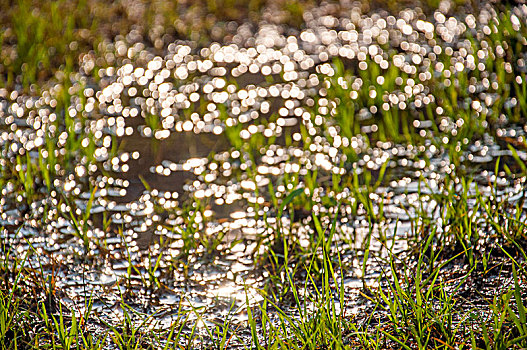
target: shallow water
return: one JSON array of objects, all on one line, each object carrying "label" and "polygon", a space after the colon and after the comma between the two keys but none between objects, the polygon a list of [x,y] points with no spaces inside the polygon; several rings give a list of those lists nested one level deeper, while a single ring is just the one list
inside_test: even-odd
[{"label": "shallow water", "polygon": [[[236,322],[245,321],[246,288],[253,303],[262,300],[255,289],[265,285],[273,271],[264,262],[256,263],[274,237],[279,220],[304,249],[313,244],[314,229],[311,213],[320,216],[325,227],[339,213],[335,250],[341,251],[347,271],[343,278],[355,313],[361,305],[353,303],[361,286],[362,251],[373,219],[372,251],[384,256],[380,235],[399,236],[393,251],[403,251],[418,209],[428,213],[429,219],[440,220],[436,203],[431,196],[460,183],[445,183],[449,173],[472,174],[472,189],[491,195],[508,196],[513,204],[523,199],[525,179],[504,173],[503,163],[515,174],[520,168],[508,146],[512,145],[520,161],[527,161],[526,127],[518,117],[520,96],[514,86],[523,86],[525,77],[524,43],[519,43],[520,50],[489,45],[496,13],[490,7],[476,16],[445,16],[440,10],[427,17],[419,9],[402,11],[397,18],[381,11],[364,15],[355,6],[336,12],[332,6],[322,6],[305,14],[305,28],[301,31],[273,24],[241,25],[229,42],[201,47],[192,42],[175,42],[167,47],[163,56],[156,56],[142,44],[120,40],[108,46],[106,54],[114,56],[117,64],[94,71],[96,56],[84,55],[80,71],[36,97],[1,89],[2,197],[0,211],[4,237],[20,257],[34,250],[24,264],[53,274],[70,310],[82,310],[86,297],[94,297],[96,312],[111,321],[119,319],[121,296],[137,310],[149,314],[156,312],[161,326],[169,324],[180,308],[201,308],[208,323],[226,316],[233,305]],[[296,188],[304,188],[305,196],[293,200],[294,210],[278,218],[278,203]],[[521,5],[512,9],[512,23],[525,23],[527,8]],[[505,82],[489,68],[496,59],[504,66]],[[372,209],[367,209],[355,191],[367,193]],[[371,282],[380,273],[373,262],[368,271]],[[457,93],[456,106],[445,105],[444,98]],[[388,115],[397,121],[395,127],[387,123]],[[502,165],[496,175],[496,159]]]}]

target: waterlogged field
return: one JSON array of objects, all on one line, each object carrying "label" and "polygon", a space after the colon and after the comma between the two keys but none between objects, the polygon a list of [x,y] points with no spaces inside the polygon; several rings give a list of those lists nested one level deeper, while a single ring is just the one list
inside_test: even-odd
[{"label": "waterlogged field", "polygon": [[[87,48],[89,35],[105,28],[111,34],[116,26],[89,25],[73,15],[63,22],[62,12],[75,5],[96,17],[105,15],[82,3],[57,2],[48,24],[35,9],[25,20],[13,16],[13,28],[3,29],[0,101],[0,238],[0,341],[2,348],[105,349],[364,349],[516,349],[527,348],[527,165],[527,5],[481,4],[475,9],[443,1],[434,8],[381,9],[350,2],[305,6],[293,2],[262,4],[250,4],[264,14],[258,17],[228,12],[241,4],[226,2],[224,10],[208,3],[209,17],[198,23],[209,35],[184,35],[185,17],[168,24],[155,17],[147,39],[133,22],[130,31]],[[24,25],[36,29],[42,39],[55,34],[59,43],[48,48],[25,36]],[[31,3],[23,1],[13,11],[30,12]],[[237,21],[221,22],[221,16],[240,16]],[[170,37],[161,25],[177,27]],[[144,4],[129,3],[131,13]]]}]

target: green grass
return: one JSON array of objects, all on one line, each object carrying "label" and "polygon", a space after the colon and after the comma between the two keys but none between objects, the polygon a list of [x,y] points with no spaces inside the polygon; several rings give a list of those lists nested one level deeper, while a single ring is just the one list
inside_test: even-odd
[{"label": "green grass", "polygon": [[[170,1],[153,1],[146,3],[135,1],[127,8],[125,3],[117,2],[110,4],[101,1],[65,0],[48,2],[44,1],[24,0],[13,3],[6,0],[2,0],[0,6],[3,10],[0,16],[3,26],[0,32],[0,87],[17,88],[23,87],[26,91],[39,92],[45,83],[58,77],[67,78],[71,72],[78,70],[81,56],[92,50],[103,54],[110,41],[128,34],[132,29],[136,30],[143,40],[158,49],[177,39],[190,39],[205,43],[211,40],[218,40],[216,28],[225,33],[225,24],[231,21],[241,22],[247,18],[257,21],[261,16],[263,9],[275,3],[282,8],[285,14],[285,22],[291,25],[301,25],[303,9],[312,7],[315,2],[311,0],[287,1],[253,0],[249,1],[233,0],[210,1],[204,0],[190,2]],[[96,68],[113,64],[116,58],[113,54],[99,61]]]},{"label": "green grass", "polygon": [[[204,229],[210,221],[204,214],[211,204],[209,199],[186,198],[169,214],[182,219],[177,225],[165,227],[174,237],[162,237],[138,256],[121,226],[113,230],[105,217],[103,237],[90,236],[99,182],[82,183],[91,193],[85,208],[80,209],[63,188],[62,180],[86,181],[75,169],[80,165],[91,174],[109,175],[101,164],[118,155],[118,139],[111,136],[108,159],[100,162],[94,154],[108,142],[94,135],[86,109],[85,84],[72,84],[82,55],[89,51],[100,58],[92,70],[96,81],[98,68],[117,63],[108,42],[138,26],[141,36],[157,51],[175,37],[209,41],[218,18],[227,20],[260,19],[257,13],[269,4],[265,1],[202,1],[194,3],[154,2],[146,7],[140,20],[119,5],[76,1],[37,2],[24,0],[12,5],[0,1],[5,28],[0,32],[0,87],[36,95],[52,86],[50,97],[54,99],[53,116],[46,123],[43,144],[30,154],[29,149],[8,159],[9,143],[3,143],[0,183],[4,205],[45,209],[37,224],[27,209],[15,227],[27,223],[40,228],[65,217],[72,225],[77,250],[68,264],[77,264],[84,274],[100,262],[87,253],[94,248],[111,261],[106,239],[113,235],[122,239],[122,257],[128,266],[114,307],[122,316],[113,323],[93,308],[97,297],[84,297],[82,310],[68,309],[56,284],[63,263],[50,260],[29,242],[23,258],[8,234],[20,235],[8,222],[1,229],[0,274],[0,349],[191,349],[197,347],[225,350],[236,345],[246,349],[517,349],[527,348],[527,224],[525,220],[525,186],[527,168],[519,153],[527,149],[524,142],[500,136],[500,118],[505,115],[511,123],[525,124],[527,110],[525,72],[505,70],[505,64],[525,51],[526,26],[515,29],[510,8],[499,12],[486,41],[490,53],[484,62],[492,88],[488,91],[501,97],[484,110],[476,111],[468,102],[480,98],[469,88],[484,77],[479,70],[465,70],[446,76],[428,68],[433,78],[420,83],[435,97],[428,105],[416,108],[385,107],[385,91],[398,91],[416,77],[392,65],[387,70],[367,57],[368,69],[360,70],[343,59],[330,62],[335,75],[317,74],[326,89],[325,97],[318,96],[299,127],[300,142],[287,133],[267,138],[258,132],[245,141],[239,135],[248,125],[239,122],[225,129],[225,136],[232,150],[240,153],[232,179],[257,182],[259,159],[279,143],[307,152],[321,145],[317,137],[334,146],[338,138],[363,142],[361,147],[337,146],[339,158],[334,165],[346,174],[315,167],[306,172],[294,171],[272,178],[266,188],[256,187],[252,194],[266,200],[249,204],[264,232],[255,237],[254,270],[269,274],[259,290],[260,302],[249,299],[252,286],[246,285],[246,303],[231,304],[227,314],[211,323],[209,307],[195,307],[184,297],[170,312],[170,326],[158,324],[161,315],[137,306],[136,298],[154,303],[159,294],[168,291],[176,273],[190,283],[195,263],[214,264],[239,242],[226,242],[227,229],[210,236]],[[418,150],[406,160],[424,161],[427,167],[436,155],[446,162],[435,181],[413,172],[418,191],[402,190],[405,199],[415,198],[395,208],[408,215],[409,232],[398,237],[393,233],[401,222],[390,217],[384,198],[395,195],[386,189],[397,167],[392,157],[374,169],[364,166],[366,152],[378,147],[379,142]],[[488,136],[511,152],[507,159],[493,160],[487,185],[474,180],[481,170],[467,160],[468,147]],[[311,1],[281,1],[287,24],[300,27],[303,10],[313,5]],[[495,177],[505,178],[511,187],[520,188],[521,198],[513,201],[503,192]],[[162,126],[157,114],[143,114],[145,124],[155,131]],[[448,69],[452,67],[451,57],[443,51],[436,59]],[[278,122],[275,115],[254,121],[265,128]],[[467,36],[474,53],[483,48],[480,40]],[[363,282],[359,289],[346,286],[349,277]],[[208,105],[202,98],[192,108],[203,113]],[[360,118],[361,110],[375,108],[372,118]],[[428,122],[432,126],[422,134],[414,125]],[[363,83],[352,99],[350,86],[359,81]],[[399,51],[386,46],[386,57],[391,60]],[[218,106],[223,123],[230,117],[223,106]],[[302,168],[300,157],[290,156],[288,162]],[[516,106],[505,106],[506,97],[516,96]],[[211,153],[209,160],[219,166],[235,160],[215,160]],[[504,43],[508,43],[502,56],[493,54]],[[173,255],[170,245],[182,241]],[[144,181],[145,193],[152,194],[152,188]],[[438,152],[430,156],[425,152],[433,146]],[[141,294],[132,284],[139,281]],[[159,23],[164,33],[153,30]],[[190,119],[191,107],[183,113]],[[157,202],[155,212],[164,211]],[[78,104],[80,111],[69,113]]]},{"label": "green grass", "polygon": [[[466,243],[461,251],[456,240],[446,241],[443,236],[452,234],[447,231],[437,232],[438,226],[432,228],[426,241],[414,243],[406,253],[392,253],[393,241],[385,241],[387,256],[380,262],[382,271],[374,285],[366,286],[362,295],[369,300],[368,309],[357,314],[347,314],[344,280],[345,267],[333,241],[338,232],[336,217],[327,229],[313,216],[318,237],[313,249],[321,253],[312,255],[309,261],[298,260],[293,251],[285,254],[277,276],[281,276],[281,289],[277,294],[275,287],[262,290],[263,302],[252,306],[247,298],[248,328],[252,335],[252,346],[258,349],[377,348],[435,348],[500,349],[525,347],[527,340],[525,321],[527,310],[525,303],[524,286],[527,277],[523,245],[518,244],[526,235],[524,223],[519,225],[499,205],[487,208],[485,223],[492,225],[501,214],[506,223],[507,233],[497,232],[497,246],[484,263],[482,254],[469,254]],[[121,325],[104,324],[103,330],[94,335],[88,328],[101,323],[92,309],[92,299],[87,299],[84,313],[67,312],[56,298],[53,284],[47,286],[43,271],[37,271],[33,280],[24,277],[24,284],[19,283],[25,271],[23,261],[11,260],[7,257],[2,263],[2,275],[13,276],[3,281],[0,303],[0,330],[5,339],[12,339],[4,343],[5,348],[33,347],[59,349],[90,349],[103,348],[112,344],[120,349],[152,348],[161,345],[167,349],[180,344],[192,344],[200,339],[194,336],[186,337],[182,331],[184,325],[188,326],[189,311],[179,310],[178,320],[167,330],[161,331],[147,326],[155,322],[156,315],[139,314],[122,299],[120,306],[125,316]],[[228,316],[222,324],[206,328],[208,336],[219,349],[225,348],[239,336],[235,333],[246,326],[231,324]],[[490,298],[482,291],[472,291],[469,283],[492,274],[491,270],[500,270],[498,275],[503,284],[495,287]],[[15,298],[31,285],[45,291],[46,298],[42,301],[35,295],[36,309],[29,307],[30,301]],[[414,231],[408,236],[415,237],[428,228],[426,223],[418,224],[417,219]],[[41,324],[40,330],[36,335],[23,326]],[[460,214],[459,207],[446,204],[445,210]],[[290,195],[281,205],[282,211],[291,201],[294,196]],[[474,295],[468,297],[462,293],[465,288]],[[199,321],[204,315],[194,309]],[[454,201],[454,194],[449,194],[449,200]]]}]

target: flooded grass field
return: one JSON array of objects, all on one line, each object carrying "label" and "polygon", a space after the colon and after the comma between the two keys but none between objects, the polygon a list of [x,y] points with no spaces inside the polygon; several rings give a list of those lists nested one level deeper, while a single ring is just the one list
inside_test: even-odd
[{"label": "flooded grass field", "polygon": [[24,0],[15,5],[0,0],[5,26],[0,29],[1,52],[0,59],[0,345],[5,349],[524,349],[527,344],[527,8],[526,4],[441,2],[436,4],[282,1],[158,2],[124,1],[109,5],[67,0],[44,4]]}]

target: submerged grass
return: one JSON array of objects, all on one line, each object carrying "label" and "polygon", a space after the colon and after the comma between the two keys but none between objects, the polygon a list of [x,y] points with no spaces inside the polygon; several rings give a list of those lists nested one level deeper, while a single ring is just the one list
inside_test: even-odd
[{"label": "submerged grass", "polygon": [[[162,264],[167,257],[163,254],[176,239],[160,238],[157,252],[147,250],[140,265],[132,259],[132,250],[120,226],[116,232],[124,247],[127,285],[119,285],[120,299],[113,307],[120,321],[111,323],[94,308],[95,297],[85,295],[83,310],[69,310],[61,301],[61,292],[56,283],[60,262],[40,262],[41,251],[30,245],[24,256],[10,246],[9,237],[14,225],[4,227],[0,266],[0,336],[2,349],[145,349],[239,348],[252,349],[508,349],[527,348],[527,224],[525,220],[525,188],[514,202],[499,187],[495,176],[504,171],[514,183],[524,186],[527,169],[518,151],[525,151],[525,144],[500,136],[499,121],[504,114],[514,123],[525,123],[526,103],[525,73],[520,78],[507,71],[505,57],[522,52],[527,28],[512,23],[512,11],[505,10],[490,33],[485,49],[508,44],[502,57],[488,57],[486,67],[495,77],[493,93],[500,96],[488,111],[477,111],[469,105],[471,79],[481,78],[479,70],[455,72],[456,84],[442,75],[422,82],[436,100],[421,109],[386,108],[382,93],[407,84],[411,78],[393,66],[384,71],[376,61],[365,59],[368,69],[358,70],[343,60],[332,61],[333,77],[323,77],[327,95],[318,97],[305,122],[299,128],[301,142],[284,135],[284,144],[308,151],[313,144],[307,119],[332,143],[337,136],[363,142],[365,149],[379,142],[438,148],[451,166],[434,188],[421,177],[415,207],[401,206],[410,219],[411,228],[405,237],[398,237],[383,224],[390,223],[377,191],[391,179],[387,161],[376,170],[356,166],[361,158],[354,147],[346,147],[340,167],[349,171],[352,176],[313,170],[305,174],[291,173],[269,184],[264,213],[260,202],[252,203],[255,216],[263,221],[265,231],[256,238],[255,265],[270,274],[257,303],[249,298],[250,285],[243,309],[237,309],[233,304],[221,321],[208,322],[206,307],[183,308],[183,300],[169,312],[169,326],[160,322],[162,315],[137,307],[131,282],[140,280],[143,294],[155,297],[157,291],[167,290]],[[84,256],[91,247],[103,255],[106,243],[91,232],[92,208],[99,187],[89,184],[90,196],[84,208],[57,194],[56,177],[74,178],[78,163],[89,169],[96,161],[96,148],[106,141],[95,141],[87,118],[68,108],[74,104],[84,105],[86,96],[67,85],[68,77],[76,68],[78,53],[96,48],[106,37],[88,20],[100,11],[100,3],[58,1],[33,8],[34,1],[21,1],[8,12],[9,30],[2,31],[1,84],[10,89],[18,85],[30,90],[33,84],[58,74],[65,83],[54,91],[57,106],[41,151],[35,156],[28,152],[16,157],[16,164],[2,163],[1,187],[14,186],[19,207],[39,206],[54,191],[54,199],[44,205],[62,209],[74,225],[73,235],[85,249],[76,252],[74,263],[80,266],[83,275],[95,263]],[[205,234],[203,222],[209,202],[197,200],[178,209],[183,222],[178,226],[182,244],[169,260],[169,269],[182,270],[186,280],[198,257],[213,262],[225,245],[225,230],[213,236]],[[475,170],[467,165],[466,150],[489,132],[512,152],[509,161],[495,161],[493,180],[484,188],[474,180]],[[241,139],[242,123],[226,129],[225,134],[233,149],[241,154],[239,162],[246,165],[243,177],[257,183],[257,156],[278,141],[276,137],[267,139],[259,133],[247,140]],[[206,9],[215,16],[240,19],[239,1],[203,2],[182,6],[174,4],[175,35],[194,35],[181,7],[191,12]],[[344,214],[368,223],[368,231],[348,238],[338,223]],[[293,23],[311,2],[281,2]],[[319,111],[334,102],[334,117],[321,124]],[[353,296],[347,284],[352,267],[361,285]],[[159,118],[151,112],[143,117],[152,131],[160,128]],[[437,62],[451,67],[451,57],[442,51]],[[250,1],[248,11],[257,12],[265,2]],[[429,122],[432,130],[423,134],[414,126]],[[517,100],[516,106],[505,106],[504,100],[513,93]],[[166,40],[158,33],[150,38],[154,47],[163,46],[157,40]],[[32,254],[39,257],[39,266],[33,267],[26,259]],[[110,157],[117,154],[116,137],[111,138]],[[265,126],[277,121],[276,113],[260,123]],[[360,87],[351,96],[349,87],[360,80]],[[147,26],[155,27],[154,14],[147,16]],[[405,241],[405,249],[396,249],[396,240]],[[429,166],[430,158],[422,151],[418,154]],[[104,223],[104,234],[111,233],[109,221]],[[481,49],[479,42],[473,39],[473,51]],[[43,270],[45,263],[54,272],[51,276]],[[213,28],[209,17],[203,31]],[[240,314],[247,318],[241,322],[233,319]],[[298,234],[300,228],[305,229],[305,238]],[[108,172],[96,167],[103,177]],[[153,4],[143,11],[155,11]],[[28,213],[21,220],[33,220]],[[26,29],[36,36],[29,38]]]},{"label": "submerged grass", "polygon": [[[268,7],[281,9],[282,20],[287,23],[298,26],[302,23],[302,14],[305,9],[314,6],[315,1],[309,0],[282,1],[266,0],[252,0],[248,1],[232,0],[211,1],[207,0],[191,1],[153,1],[145,3],[140,1],[117,1],[110,4],[103,1],[63,0],[53,2],[24,0],[14,2],[3,0],[0,4],[3,27],[0,31],[0,87],[23,89],[38,92],[44,83],[56,77],[66,77],[72,72],[78,69],[82,60],[79,56],[91,51],[102,52],[116,36],[123,37],[132,34],[159,50],[168,43],[178,39],[194,40],[202,43],[220,39],[228,33],[227,24],[231,21],[240,22],[248,18],[256,22],[260,20]],[[100,68],[113,63],[115,57],[107,56],[96,61]]]},{"label": "submerged grass", "polygon": [[[344,281],[344,268],[339,254],[332,243],[337,230],[336,217],[326,230],[321,223],[315,225],[318,237],[314,249],[320,252],[306,261],[295,257],[293,252],[285,253],[278,272],[282,277],[282,292],[277,294],[271,289],[262,290],[263,301],[255,305],[247,299],[247,325],[230,323],[228,315],[222,323],[206,327],[207,341],[196,335],[202,316],[198,308],[191,312],[180,310],[169,328],[161,331],[154,327],[156,316],[138,313],[122,299],[119,307],[124,316],[122,325],[105,324],[93,311],[91,298],[86,300],[85,310],[80,313],[63,307],[53,288],[49,277],[40,276],[32,281],[21,275],[28,270],[23,261],[4,259],[1,266],[3,279],[0,298],[0,331],[4,339],[3,348],[98,349],[114,346],[120,349],[159,348],[191,348],[199,344],[206,348],[223,349],[244,340],[238,333],[244,329],[250,331],[252,344],[246,348],[269,349],[316,349],[323,348],[346,349],[362,348],[377,349],[391,348],[446,349],[521,349],[527,345],[525,287],[527,279],[524,244],[526,233],[524,223],[515,223],[515,218],[505,215],[500,205],[487,208],[486,222],[491,228],[501,214],[508,230],[497,231],[495,249],[486,255],[479,246],[477,252],[471,252],[470,239],[459,244],[472,231],[457,234],[455,240],[444,240],[453,234],[448,231],[439,232],[440,227],[427,228],[426,224],[416,225],[412,237],[428,228],[427,240],[415,244],[404,254],[392,252],[393,241],[386,241],[387,256],[381,263],[381,273],[374,283],[365,285],[361,296],[366,302],[363,309],[350,312],[347,307],[349,302]],[[451,215],[465,216],[456,205],[448,205],[445,210]],[[487,280],[497,272],[497,281],[486,287]],[[36,301],[16,297],[23,294],[30,295]],[[465,226],[444,221],[453,228]],[[484,289],[474,290],[472,285],[481,285]],[[183,328],[191,329],[190,333],[183,332]],[[455,202],[454,193],[448,199]]]},{"label": "submerged grass", "polygon": [[[456,272],[457,260],[467,258],[465,250],[446,260],[442,258],[443,248],[437,248],[438,234],[434,229],[425,243],[415,249],[423,253],[411,253],[405,258],[390,251],[379,278],[375,287],[365,287],[368,294],[362,294],[370,303],[368,309],[347,315],[341,264],[336,265],[324,247],[324,266],[322,274],[312,271],[311,266],[306,267],[307,274],[303,283],[293,277],[294,269],[285,265],[288,286],[293,299],[287,310],[295,310],[294,315],[278,306],[275,297],[264,292],[265,301],[255,309],[249,309],[249,325],[255,346],[259,349],[282,349],[357,348],[380,349],[390,348],[421,349],[496,349],[523,348],[527,343],[525,332],[525,289],[526,275],[518,272],[525,263],[515,266],[516,262],[512,262],[512,271],[505,268],[499,276],[508,281],[506,285],[490,287],[493,295],[490,299],[480,296],[478,291],[470,291],[474,296],[461,296],[470,279],[483,280],[487,272],[468,266]],[[492,259],[493,268],[499,269],[511,264],[508,259]],[[474,303],[474,298],[481,299],[481,303]],[[334,225],[328,238],[331,241]]]}]

